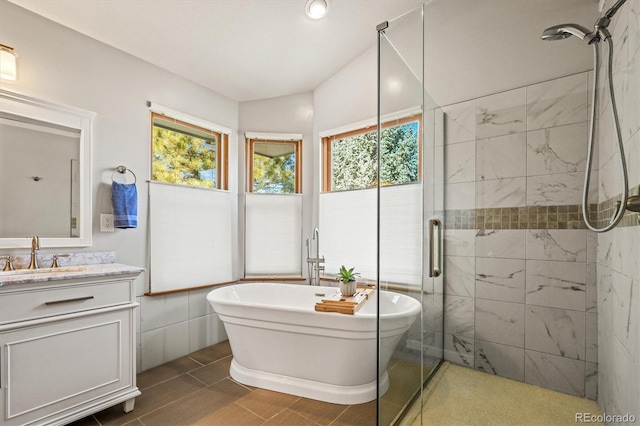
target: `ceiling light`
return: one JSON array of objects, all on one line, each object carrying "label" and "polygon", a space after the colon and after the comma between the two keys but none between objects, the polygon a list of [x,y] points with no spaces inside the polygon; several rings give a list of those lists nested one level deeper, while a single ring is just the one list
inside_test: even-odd
[{"label": "ceiling light", "polygon": [[319,19],[323,18],[327,14],[329,6],[328,4],[328,0],[307,0],[305,7],[305,12],[310,18],[315,19]]},{"label": "ceiling light", "polygon": [[16,56],[13,48],[5,45],[0,44],[0,78],[2,79],[14,81],[16,80],[17,71],[16,64]]}]

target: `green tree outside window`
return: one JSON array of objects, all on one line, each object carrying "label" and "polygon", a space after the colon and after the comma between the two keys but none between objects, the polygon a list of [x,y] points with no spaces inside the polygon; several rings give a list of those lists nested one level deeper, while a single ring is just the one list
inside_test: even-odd
[{"label": "green tree outside window", "polygon": [[217,139],[213,136],[209,139],[195,136],[153,125],[153,152],[152,179],[156,181],[187,185],[208,188],[217,188]]},{"label": "green tree outside window", "polygon": [[[335,191],[375,187],[377,183],[377,155],[376,132],[370,132],[335,140],[331,147],[331,189]],[[389,185],[400,184],[419,181],[419,156],[418,121],[382,129],[381,134],[381,151],[380,180],[382,185]]]}]

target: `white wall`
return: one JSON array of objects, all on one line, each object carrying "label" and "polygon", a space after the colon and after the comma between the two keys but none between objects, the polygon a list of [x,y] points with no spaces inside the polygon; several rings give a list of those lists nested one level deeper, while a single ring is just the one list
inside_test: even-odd
[{"label": "white wall", "polygon": [[[151,101],[231,129],[229,163],[230,191],[237,195],[238,155],[238,104],[198,85],[27,11],[4,0],[0,0],[0,41],[15,48],[18,56],[19,80],[14,83],[1,81],[0,88],[96,112],[93,133],[92,191],[93,195],[93,243],[91,247],[66,250],[73,251],[115,251],[117,262],[148,268],[147,234],[148,230],[148,189],[146,181],[150,178],[150,122],[147,101]],[[144,370],[216,342],[225,338],[224,330],[206,301],[206,291],[195,291],[168,296],[142,297],[148,286],[148,274],[144,273],[135,283],[140,304],[138,330],[138,368]],[[112,212],[110,187],[112,174],[117,165],[123,165],[135,172],[138,180],[138,228],[99,233],[99,214]],[[233,216],[233,242],[237,241],[237,210]],[[24,254],[28,252],[8,249],[0,250],[2,254]],[[42,247],[42,253],[56,253],[59,249]],[[238,257],[233,255],[234,266],[238,266]]]},{"label": "white wall", "polygon": [[540,39],[543,30],[550,26],[570,22],[592,28],[598,16],[598,0],[485,0],[481,1],[459,0],[434,0],[425,6],[425,80],[429,93],[439,105],[446,105],[544,81],[592,69],[591,48],[575,37],[564,41],[548,42]]},{"label": "white wall", "polygon": [[[1,88],[35,97],[94,111],[97,115],[94,121],[93,148],[93,246],[81,251],[117,251],[117,262],[147,267],[147,201],[148,191],[146,181],[150,176],[150,128],[147,101],[152,101],[197,117],[220,124],[233,130],[230,140],[230,177],[237,174],[237,139],[238,107],[237,103],[145,62],[29,12],[4,0],[0,0],[0,38],[2,42],[15,48],[18,55],[19,80],[15,83],[1,81]],[[112,172],[120,164],[134,171],[138,178],[138,228],[106,233],[99,233],[99,214],[112,212],[110,188]],[[147,280],[145,275],[138,284],[138,295],[142,294]],[[237,193],[237,182],[232,178],[229,189]],[[42,252],[54,251],[43,246]]]},{"label": "white wall", "polygon": [[[357,58],[335,75],[320,86],[314,92],[314,99],[313,148],[314,158],[319,158],[321,151],[319,133],[327,130],[376,117],[377,82],[376,71],[377,55],[375,46]],[[319,160],[314,160],[313,165],[314,184],[313,191],[313,223],[317,225],[319,221],[318,217],[321,169]]]},{"label": "white wall", "polygon": [[[301,133],[303,137],[302,152],[302,190],[303,198],[302,239],[311,238],[313,231],[312,219],[313,199],[313,168],[314,162],[313,139],[313,128],[314,116],[313,93],[309,92],[292,95],[255,101],[241,102],[239,106],[239,116],[238,171],[237,180],[239,184],[239,223],[244,224],[244,194],[246,190],[245,145],[244,132],[291,133]],[[244,252],[241,248],[239,252],[239,260],[236,270],[239,276],[243,276]],[[239,245],[244,245],[244,233],[241,225],[239,237]],[[306,259],[306,251],[303,243],[301,249],[303,263]],[[306,276],[306,262],[302,267],[303,275]]]}]

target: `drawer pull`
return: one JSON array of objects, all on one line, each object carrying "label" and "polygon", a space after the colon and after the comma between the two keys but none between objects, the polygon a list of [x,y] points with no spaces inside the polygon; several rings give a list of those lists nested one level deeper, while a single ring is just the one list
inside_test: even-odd
[{"label": "drawer pull", "polygon": [[84,296],[86,297],[81,297],[68,299],[53,301],[45,302],[45,305],[53,305],[57,304],[75,302],[87,300],[94,299],[94,296]]}]

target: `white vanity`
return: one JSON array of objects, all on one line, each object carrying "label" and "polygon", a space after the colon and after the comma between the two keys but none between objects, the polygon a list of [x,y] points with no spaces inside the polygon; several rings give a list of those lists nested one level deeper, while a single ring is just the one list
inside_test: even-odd
[{"label": "white vanity", "polygon": [[136,386],[136,344],[134,310],[137,306],[133,281],[145,269],[113,263],[28,271],[0,272],[0,425],[63,425],[122,402],[125,413],[134,409],[135,398],[141,393]]}]

